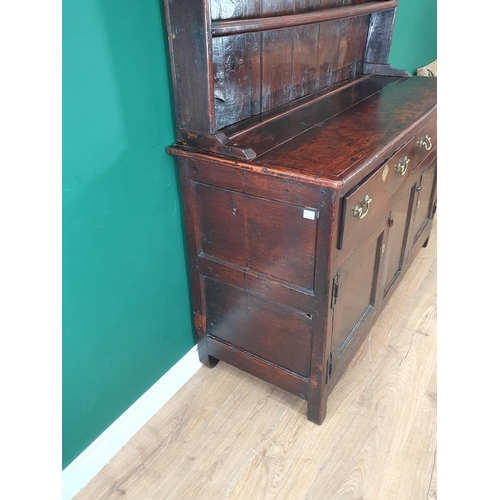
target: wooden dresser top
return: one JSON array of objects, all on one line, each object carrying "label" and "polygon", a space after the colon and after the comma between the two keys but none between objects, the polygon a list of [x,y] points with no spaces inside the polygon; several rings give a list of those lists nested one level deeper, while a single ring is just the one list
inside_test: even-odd
[{"label": "wooden dresser top", "polygon": [[304,104],[293,107],[260,124],[257,118],[253,127],[239,131],[233,127],[227,127],[226,134],[232,141],[242,146],[252,148],[257,156],[252,160],[236,160],[210,153],[203,153],[184,146],[175,146],[168,149],[172,154],[196,157],[219,162],[236,168],[255,170],[266,174],[297,179],[338,189],[359,179],[367,172],[390,156],[398,145],[432,115],[436,114],[437,100],[437,82],[435,78],[416,77],[406,78],[366,76],[349,85]]}]

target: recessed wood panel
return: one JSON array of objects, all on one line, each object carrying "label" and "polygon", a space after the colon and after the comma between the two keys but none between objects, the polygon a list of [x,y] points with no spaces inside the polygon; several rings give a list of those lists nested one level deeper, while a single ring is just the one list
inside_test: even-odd
[{"label": "recessed wood panel", "polygon": [[312,324],[311,317],[257,296],[239,288],[233,287],[211,279],[205,278],[205,288],[207,307],[207,334],[222,340],[259,357],[305,377],[309,375],[310,365]]},{"label": "recessed wood panel", "polygon": [[408,190],[404,197],[399,201],[391,211],[388,222],[389,226],[387,240],[385,250],[383,257],[385,263],[382,281],[384,288],[384,296],[386,295],[402,270],[406,240],[409,222],[409,217],[411,213],[410,206],[412,191]]},{"label": "recessed wood panel", "polygon": [[424,171],[421,177],[419,185],[417,188],[417,197],[415,209],[415,215],[413,225],[413,244],[415,244],[421,232],[430,219],[432,214],[432,205],[431,205],[436,172],[436,166],[432,165]]},{"label": "recessed wood panel", "polygon": [[347,261],[345,265],[345,275],[341,280],[341,304],[342,308],[338,342],[340,356],[358,329],[375,306],[375,294],[379,264],[379,250],[382,236],[373,239],[371,243],[353,254]]},{"label": "recessed wood panel", "polygon": [[280,203],[197,183],[196,188],[200,230],[201,252],[242,267],[251,269],[309,289],[313,289],[315,260],[317,221],[304,218],[304,207]]}]

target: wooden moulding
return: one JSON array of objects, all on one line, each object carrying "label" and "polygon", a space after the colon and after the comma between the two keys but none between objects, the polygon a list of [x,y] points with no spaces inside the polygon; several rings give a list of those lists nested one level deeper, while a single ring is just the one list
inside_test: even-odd
[{"label": "wooden moulding", "polygon": [[207,347],[211,357],[222,360],[245,371],[265,381],[283,389],[303,399],[307,399],[307,379],[298,375],[283,369],[270,362],[246,352],[232,345],[226,343],[208,335],[207,338]]},{"label": "wooden moulding", "polygon": [[343,7],[334,8],[288,15],[262,18],[221,20],[212,22],[211,31],[213,37],[224,36],[250,32],[270,30],[310,24],[327,21],[352,17],[361,16],[373,13],[396,8],[398,4],[398,0],[386,0]]},{"label": "wooden moulding", "polygon": [[363,69],[363,74],[368,74],[376,76],[390,76],[408,78],[406,77],[411,77],[411,74],[405,70],[395,69],[390,64],[386,64],[368,63],[365,62]]},{"label": "wooden moulding", "polygon": [[214,134],[205,133],[185,130],[181,130],[180,137],[180,143],[194,148],[212,152],[223,155],[245,160],[251,160],[256,157],[256,153],[250,148],[243,147],[230,141],[224,133],[219,131]]}]

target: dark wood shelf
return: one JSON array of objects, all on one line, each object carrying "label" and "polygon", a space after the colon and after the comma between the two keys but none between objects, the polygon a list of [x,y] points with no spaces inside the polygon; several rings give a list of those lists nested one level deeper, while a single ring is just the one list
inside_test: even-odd
[{"label": "dark wood shelf", "polygon": [[397,7],[397,0],[385,0],[383,1],[371,2],[367,4],[362,4],[343,7],[333,8],[310,12],[305,12],[297,14],[260,18],[212,21],[211,33],[213,37],[233,35],[243,33],[270,30],[310,24],[365,15],[391,9]]}]

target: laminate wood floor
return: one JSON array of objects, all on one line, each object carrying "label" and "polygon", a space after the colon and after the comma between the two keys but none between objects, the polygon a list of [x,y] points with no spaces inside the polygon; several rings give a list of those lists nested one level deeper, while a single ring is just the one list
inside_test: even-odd
[{"label": "laminate wood floor", "polygon": [[221,362],[214,369],[202,368],[127,444],[77,496],[74,500],[108,500],[205,499],[262,500],[268,499],[299,500],[381,500],[404,499],[416,500],[437,498],[436,487],[436,222],[428,247],[421,250],[354,359],[329,398],[327,416],[321,427],[307,421],[304,401]]}]

